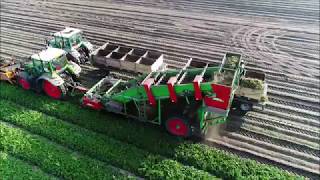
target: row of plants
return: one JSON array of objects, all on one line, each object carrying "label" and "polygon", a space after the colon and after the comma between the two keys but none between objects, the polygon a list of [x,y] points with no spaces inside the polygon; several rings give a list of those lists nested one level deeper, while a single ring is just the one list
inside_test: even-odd
[{"label": "row of plants", "polygon": [[131,143],[142,149],[146,149],[147,151],[164,155],[172,155],[171,149],[174,149],[177,145],[178,141],[157,127],[149,126],[145,126],[135,121],[125,119],[112,114],[108,114],[87,109],[81,108],[80,105],[76,105],[68,101],[61,101],[53,100],[47,96],[43,96],[31,91],[25,91],[18,87],[10,85],[6,83],[0,82],[0,98],[9,100],[32,109],[36,110],[80,126],[93,131],[102,133],[108,136],[124,142]]},{"label": "row of plants", "polygon": [[127,177],[122,176],[119,172],[101,162],[82,155],[77,154],[64,148],[48,142],[46,139],[40,137],[26,132],[3,122],[0,122],[0,148],[4,151],[9,153],[19,158],[27,161],[39,167],[43,170],[59,178],[68,179],[127,179]]},{"label": "row of plants", "polygon": [[[68,102],[54,101],[45,97],[40,97],[34,93],[29,92],[25,92],[13,86],[6,85],[1,88],[0,97],[5,98],[12,101],[57,117],[94,131],[100,132],[114,138],[128,143],[155,154],[160,154],[172,158],[189,165],[205,170],[218,177],[229,179],[237,179],[241,177],[249,177],[253,175],[256,175],[261,178],[265,175],[280,177],[289,177],[293,179],[300,179],[301,177],[295,176],[277,168],[267,165],[258,163],[252,160],[243,159],[225,152],[214,149],[205,145],[201,145],[187,142],[181,144],[175,139],[159,130],[141,125],[132,121],[126,121],[117,117],[99,112],[92,111],[85,109],[80,109],[80,107]],[[258,170],[263,171],[264,175],[259,175]],[[16,95],[24,93],[23,97]],[[252,166],[246,165],[248,164],[252,164]],[[229,159],[231,161],[225,161]]]},{"label": "row of plants", "polygon": [[[153,155],[135,147],[135,146],[125,143],[123,143],[114,139],[88,130],[80,127],[60,120],[36,111],[25,108],[14,103],[3,100],[0,100],[0,106],[4,108],[0,108],[0,118],[7,122],[8,122],[32,132],[48,138],[64,146],[105,162],[112,165],[145,177],[148,171],[139,171],[139,168],[148,160],[147,157],[153,157]],[[195,177],[203,179],[203,175],[205,174],[210,177],[208,173],[194,169],[189,169]],[[176,173],[181,174],[184,173],[177,170],[181,169],[185,169],[183,165],[177,162],[171,167],[177,169]]]},{"label": "row of plants", "polygon": [[183,179],[185,180],[188,179],[192,180],[197,179],[216,179],[214,178],[209,176],[208,173],[200,170],[195,169],[194,167],[184,166],[180,166],[180,164],[176,161],[169,159],[164,159],[160,157],[154,156],[150,157],[148,157],[148,160],[142,164],[140,171],[143,172],[148,179],[162,180]]},{"label": "row of plants", "polygon": [[22,179],[26,180],[37,179],[48,180],[52,180],[56,179],[55,177],[48,175],[42,171],[27,163],[14,157],[9,154],[0,151],[0,179]]},{"label": "row of plants", "polygon": [[179,160],[179,161],[194,165],[194,167],[207,171],[219,177],[223,177],[223,179],[272,179],[285,180],[304,179],[304,178],[280,169],[270,165],[262,164],[258,162],[253,160],[245,159],[239,157],[233,154],[223,151],[211,148],[205,145],[201,144],[192,144],[184,143],[175,149],[175,159]]}]

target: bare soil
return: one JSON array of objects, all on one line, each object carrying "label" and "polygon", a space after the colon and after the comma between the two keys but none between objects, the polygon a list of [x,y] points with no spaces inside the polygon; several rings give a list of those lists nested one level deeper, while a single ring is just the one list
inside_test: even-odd
[{"label": "bare soil", "polygon": [[189,56],[202,61],[219,62],[227,51],[243,53],[248,69],[264,71],[269,85],[270,102],[264,112],[256,108],[241,120],[237,119],[231,119],[226,128],[221,128],[222,134],[211,130],[207,139],[212,144],[245,154],[249,154],[269,160],[269,162],[299,173],[316,176],[320,176],[320,150],[318,145],[320,141],[320,99],[319,81],[320,75],[319,48],[319,0],[302,1],[260,0],[255,1],[239,0],[235,1],[183,0],[172,1],[166,0],[110,0],[106,1],[98,0],[71,0],[67,1],[59,0],[29,0],[25,1],[13,0],[1,0],[1,27],[0,56],[22,59],[44,48],[44,39],[52,32],[56,32],[67,26],[83,29],[87,38],[98,47],[108,41],[159,51],[166,54],[165,61],[173,68],[183,66],[187,61]]}]

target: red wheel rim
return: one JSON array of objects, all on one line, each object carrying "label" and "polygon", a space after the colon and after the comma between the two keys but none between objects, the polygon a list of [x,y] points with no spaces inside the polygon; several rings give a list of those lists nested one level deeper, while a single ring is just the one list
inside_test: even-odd
[{"label": "red wheel rim", "polygon": [[181,119],[177,118],[173,118],[173,119],[168,120],[167,125],[167,127],[170,133],[174,134],[172,135],[183,136],[187,136],[189,131],[189,129],[185,122]]},{"label": "red wheel rim", "polygon": [[30,88],[30,83],[26,80],[22,78],[20,80],[19,78],[19,83],[22,88],[26,90],[29,90]]},{"label": "red wheel rim", "polygon": [[57,86],[55,86],[49,82],[50,81],[45,80],[43,85],[43,89],[46,94],[51,97],[55,99],[60,99],[62,94],[61,89]]}]

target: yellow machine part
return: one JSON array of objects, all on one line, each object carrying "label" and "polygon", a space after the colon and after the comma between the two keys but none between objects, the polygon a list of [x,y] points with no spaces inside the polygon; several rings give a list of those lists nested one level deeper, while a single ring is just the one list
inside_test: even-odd
[{"label": "yellow machine part", "polygon": [[0,80],[10,81],[8,82],[13,83],[12,80],[15,76],[15,73],[10,71],[6,72],[0,72]]}]

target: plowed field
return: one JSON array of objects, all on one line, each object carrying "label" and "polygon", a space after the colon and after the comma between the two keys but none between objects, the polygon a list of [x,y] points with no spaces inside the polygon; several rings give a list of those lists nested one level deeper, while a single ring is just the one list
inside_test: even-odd
[{"label": "plowed field", "polygon": [[[264,0],[252,1],[240,0],[236,1],[182,0],[171,1],[163,0],[90,0],[71,0],[67,1],[57,0],[28,0],[24,1],[14,0],[1,0],[1,26],[0,57],[15,57],[22,60],[44,48],[46,39],[50,32],[58,32],[66,26],[78,28],[83,30],[87,39],[95,45],[99,46],[108,41],[160,51],[165,54],[166,62],[172,68],[184,66],[189,56],[202,61],[220,62],[224,53],[228,51],[238,52],[244,55],[247,69],[264,71],[267,76],[269,102],[264,111],[256,108],[241,119],[233,118],[229,121],[225,128],[216,133],[211,129],[204,143],[270,164],[313,178],[320,177],[320,106],[319,17],[319,1],[315,0],[305,1],[296,1]],[[47,146],[54,152],[66,153],[69,158],[76,157],[97,166],[88,168],[88,164],[80,166],[87,171],[95,171],[98,178],[106,174],[99,174],[101,168],[108,167],[106,172],[111,173],[116,170],[120,176],[132,173],[136,176],[144,176],[134,163],[129,165],[122,162],[108,162],[109,158],[73,144],[67,140],[60,140],[59,136],[53,137],[42,130],[15,122],[11,118],[1,117],[0,125],[4,129],[11,127],[19,133],[33,133],[42,141],[50,140],[55,142]],[[59,174],[59,169],[49,169],[50,163],[44,164],[29,161],[33,156],[26,156],[9,153],[11,158],[16,158],[28,161],[32,165],[41,167],[38,174],[51,178],[57,177],[74,178],[67,174],[68,170],[64,169],[66,174]],[[99,136],[102,142],[106,135],[96,135],[94,129],[89,130],[77,129],[80,134],[84,131],[88,133],[86,137],[94,138]],[[134,151],[143,157],[150,152],[139,145]],[[20,102],[8,98],[1,105],[14,101],[14,106],[27,106]],[[187,166],[179,164],[190,171],[197,171]],[[112,143],[117,144],[124,139],[115,139]],[[224,179],[210,170],[205,170],[213,175]],[[53,116],[55,118],[64,121],[62,117]],[[46,116],[53,115],[42,111]],[[65,128],[74,125],[68,123]],[[124,146],[128,146],[132,142],[127,142]],[[21,127],[25,132],[19,132]],[[178,157],[177,161],[184,163]],[[102,163],[113,164],[107,166]],[[35,109],[28,105],[29,109]],[[71,166],[64,164],[67,168]]]}]

